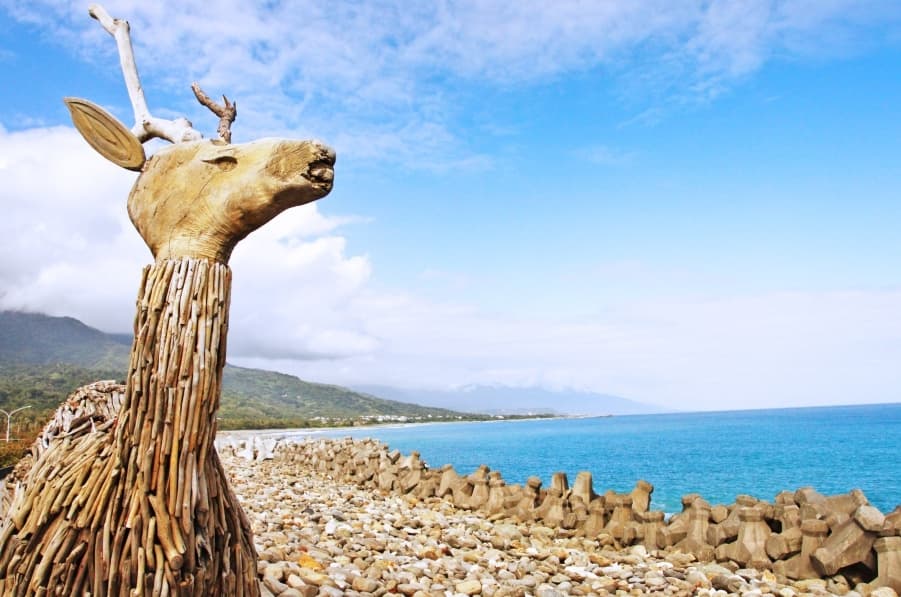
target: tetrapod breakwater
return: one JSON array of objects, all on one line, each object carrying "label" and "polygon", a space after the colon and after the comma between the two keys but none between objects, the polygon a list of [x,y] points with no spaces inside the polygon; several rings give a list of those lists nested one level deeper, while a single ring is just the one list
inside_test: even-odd
[{"label": "tetrapod breakwater", "polygon": [[551,529],[561,535],[595,542],[598,547],[626,551],[640,545],[649,554],[662,557],[681,553],[700,563],[716,563],[730,570],[751,569],[769,573],[780,583],[814,579],[830,580],[834,588],[845,587],[867,593],[884,586],[901,591],[901,506],[886,515],[871,505],[860,490],[826,497],[809,486],[779,493],[771,502],[742,494],[730,505],[712,505],[695,492],[682,497],[683,510],[667,519],[663,512],[650,510],[653,485],[640,479],[630,493],[596,492],[591,472],[580,472],[571,485],[565,473],[554,474],[547,487],[535,476],[522,485],[507,484],[500,473],[483,466],[468,474],[460,474],[449,465],[431,469],[416,452],[405,455],[376,440],[322,439],[295,443],[257,442],[253,440],[221,446],[222,452],[245,459],[274,459],[342,483],[425,503],[436,499],[495,521],[509,520]]}]

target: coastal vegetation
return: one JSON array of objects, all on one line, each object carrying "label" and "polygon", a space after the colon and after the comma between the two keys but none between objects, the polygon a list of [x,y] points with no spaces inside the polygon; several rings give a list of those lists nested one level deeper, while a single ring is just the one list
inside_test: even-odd
[{"label": "coastal vegetation", "polygon": [[0,469],[13,465],[25,455],[36,434],[21,435],[19,439],[8,442],[0,441]]}]

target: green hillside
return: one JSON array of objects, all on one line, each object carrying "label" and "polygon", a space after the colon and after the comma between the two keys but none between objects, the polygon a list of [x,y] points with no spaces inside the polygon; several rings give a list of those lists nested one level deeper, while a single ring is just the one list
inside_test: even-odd
[{"label": "green hillside", "polygon": [[[0,310],[0,408],[11,410],[29,404],[31,408],[15,416],[20,425],[31,421],[38,425],[78,386],[101,379],[123,380],[127,370],[130,342],[127,336],[108,334],[92,328],[73,318]],[[338,386],[307,382],[291,375],[227,365],[225,369],[219,424],[220,428],[268,428],[370,423],[379,416],[420,420],[435,420],[465,418],[480,418],[444,409],[386,400]]]},{"label": "green hillside", "polygon": [[297,427],[322,425],[324,420],[350,422],[381,416],[408,417],[433,420],[456,418],[460,413],[444,409],[418,406],[414,404],[385,400],[339,386],[307,382],[293,376],[275,372],[237,367],[228,365],[224,370],[222,399],[220,408],[221,426],[235,428],[234,422],[245,422],[236,427]]},{"label": "green hillside", "polygon": [[51,317],[40,314],[11,311],[0,311],[0,364],[50,365],[64,363],[90,369],[123,371],[127,370],[131,338],[120,334],[107,334],[88,326],[76,319],[68,317]]},{"label": "green hillside", "polygon": [[[46,365],[0,363],[0,408],[9,411],[25,406],[31,407],[15,415],[13,423],[18,426],[18,431],[42,427],[50,415],[72,390],[85,384],[100,380],[113,380],[122,381],[125,371],[119,371],[87,368],[65,363],[58,363]],[[5,434],[5,417],[2,417],[4,425],[0,429]]]}]

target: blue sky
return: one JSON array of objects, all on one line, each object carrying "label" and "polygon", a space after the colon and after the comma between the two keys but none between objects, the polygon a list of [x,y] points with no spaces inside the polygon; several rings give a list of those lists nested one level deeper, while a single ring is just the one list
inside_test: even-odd
[{"label": "blue sky", "polygon": [[[234,141],[273,136],[322,138],[339,153],[334,192],[322,202],[296,210],[250,237],[236,252],[230,357],[238,363],[288,371],[316,381],[441,388],[477,383],[591,390],[674,407],[706,409],[897,401],[901,398],[901,239],[901,4],[888,1],[646,1],[633,2],[525,2],[217,3],[108,3],[111,15],[130,19],[141,78],[154,116],[186,115],[209,137],[217,120],[195,104],[188,85],[196,78],[211,95],[225,93],[239,104]],[[73,315],[107,331],[129,329],[137,273],[150,256],[126,221],[124,201],[134,176],[101,161],[73,131],[60,98],[73,94],[102,104],[130,126],[131,113],[112,40],[77,2],[0,2],[0,199],[11,215],[1,226],[0,306]]]}]

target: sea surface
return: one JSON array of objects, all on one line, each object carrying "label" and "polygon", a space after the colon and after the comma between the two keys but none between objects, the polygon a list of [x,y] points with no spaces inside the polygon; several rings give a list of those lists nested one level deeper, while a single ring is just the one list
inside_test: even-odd
[{"label": "sea surface", "polygon": [[[731,504],[740,493],[771,501],[778,492],[811,485],[828,496],[860,487],[871,503],[886,514],[901,503],[901,404],[622,416],[597,418],[451,423],[349,429],[316,433],[314,437],[374,437],[407,454],[416,449],[432,469],[450,463],[461,476],[470,473],[483,463],[500,472],[507,483],[521,483],[534,474],[547,486],[554,472],[564,471],[572,485],[577,472],[585,470],[592,472],[595,491],[629,492],[639,478],[653,483],[652,508],[670,513],[681,511],[681,495],[696,492],[713,504]],[[310,434],[296,433],[297,440]]]}]

